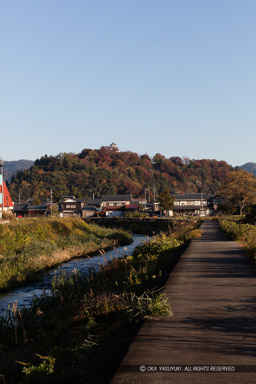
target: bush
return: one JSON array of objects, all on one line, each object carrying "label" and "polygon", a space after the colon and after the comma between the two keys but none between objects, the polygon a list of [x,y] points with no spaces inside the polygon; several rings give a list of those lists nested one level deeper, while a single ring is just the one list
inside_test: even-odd
[{"label": "bush", "polygon": [[228,236],[233,240],[239,241],[243,243],[244,247],[245,250],[253,262],[254,261],[256,260],[256,226],[246,223],[248,224],[240,224],[234,221],[227,219],[219,219],[219,223],[222,230],[227,233]]}]

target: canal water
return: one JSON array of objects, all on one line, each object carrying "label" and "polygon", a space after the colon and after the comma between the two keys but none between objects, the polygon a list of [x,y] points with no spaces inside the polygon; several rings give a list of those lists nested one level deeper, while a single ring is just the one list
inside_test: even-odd
[{"label": "canal water", "polygon": [[49,293],[51,292],[51,283],[53,278],[60,275],[64,272],[67,274],[71,273],[75,270],[79,271],[84,274],[90,274],[92,270],[97,272],[100,270],[100,266],[105,264],[114,259],[123,257],[129,255],[131,255],[135,248],[137,246],[150,239],[144,235],[133,235],[133,243],[129,245],[119,247],[105,253],[93,257],[75,258],[44,274],[42,279],[39,281],[0,295],[0,315],[4,315],[7,311],[8,307],[12,307],[13,303],[17,302],[19,310],[30,305],[35,295],[38,296],[42,295],[44,292]]}]

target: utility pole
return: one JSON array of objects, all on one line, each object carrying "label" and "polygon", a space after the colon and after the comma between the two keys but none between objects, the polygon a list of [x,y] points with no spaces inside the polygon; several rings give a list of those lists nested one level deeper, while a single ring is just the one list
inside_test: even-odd
[{"label": "utility pole", "polygon": [[150,204],[151,199],[150,188],[145,188],[145,199],[146,205],[149,204]]},{"label": "utility pole", "polygon": [[52,216],[52,210],[53,198],[53,194],[52,189],[51,187],[50,196],[50,206],[51,218]]},{"label": "utility pole", "polygon": [[0,160],[0,184],[1,188],[0,199],[1,208],[0,215],[0,219],[2,219],[4,210],[4,188],[3,171],[4,162],[1,157]]}]

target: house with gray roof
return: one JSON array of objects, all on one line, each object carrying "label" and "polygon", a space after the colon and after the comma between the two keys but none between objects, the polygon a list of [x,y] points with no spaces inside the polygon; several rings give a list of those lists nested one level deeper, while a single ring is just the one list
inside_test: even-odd
[{"label": "house with gray roof", "polygon": [[62,196],[62,197],[59,203],[59,209],[60,217],[81,217],[82,215],[82,210],[84,203],[83,199],[76,199],[75,196]]},{"label": "house with gray roof", "polygon": [[99,199],[89,199],[83,208],[82,213],[83,218],[94,216],[96,216],[100,211],[107,216],[122,216],[125,208],[127,206],[133,201],[131,195],[126,195],[118,194],[116,195],[104,195]]},{"label": "house with gray roof", "polygon": [[108,206],[119,206],[126,205],[130,204],[130,203],[132,199],[131,195],[125,195],[119,194],[121,195],[103,195],[101,198],[103,207]]},{"label": "house with gray roof", "polygon": [[209,197],[207,194],[203,193],[187,193],[183,194],[175,194],[174,197],[175,197],[173,211],[174,215],[188,216],[205,216],[211,214],[211,211],[210,206],[208,202],[209,201]]},{"label": "house with gray roof", "polygon": [[101,211],[102,205],[102,199],[90,199],[88,200],[87,200],[83,208],[82,209],[82,218],[92,217],[97,215],[97,212]]},{"label": "house with gray roof", "polygon": [[22,204],[14,202],[14,212],[17,218],[18,217],[24,217],[28,216],[32,217],[41,216],[47,216],[47,215],[49,211],[49,204],[47,203],[42,204],[38,205],[32,204]]}]

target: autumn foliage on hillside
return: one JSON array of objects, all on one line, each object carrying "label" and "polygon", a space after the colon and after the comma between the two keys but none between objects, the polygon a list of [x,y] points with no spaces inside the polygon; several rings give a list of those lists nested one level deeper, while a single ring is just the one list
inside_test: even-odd
[{"label": "autumn foliage on hillside", "polygon": [[63,195],[72,195],[82,198],[87,198],[93,194],[95,198],[105,194],[122,194],[131,193],[135,196],[144,195],[145,188],[152,190],[154,186],[157,195],[167,188],[171,193],[196,192],[215,193],[220,184],[233,169],[225,161],[209,160],[190,160],[186,158],[175,157],[167,158],[158,153],[152,158],[145,154],[140,156],[136,153],[128,151],[122,152],[111,150],[107,147],[102,147],[98,150],[84,149],[80,154],[65,154],[54,157],[45,155],[36,161],[34,166],[23,172],[19,172],[12,180],[9,188],[12,198],[17,201],[19,193],[22,201],[31,197],[36,201],[45,201],[49,199],[51,187],[56,201]]}]

